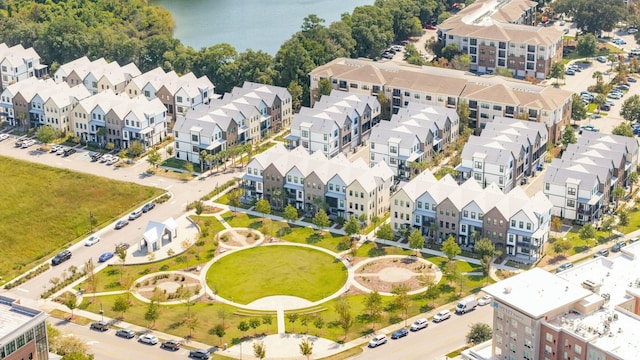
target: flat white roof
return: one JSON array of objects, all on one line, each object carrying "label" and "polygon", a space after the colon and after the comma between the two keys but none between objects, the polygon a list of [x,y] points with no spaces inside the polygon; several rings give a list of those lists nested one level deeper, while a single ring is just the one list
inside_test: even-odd
[{"label": "flat white roof", "polygon": [[498,300],[524,313],[528,314],[535,319],[541,318],[545,314],[566,304],[578,301],[592,294],[592,292],[585,289],[581,286],[566,280],[560,277],[538,268],[530,270],[483,288],[483,291],[491,295]]},{"label": "flat white roof", "polygon": [[35,318],[44,313],[38,310],[28,308],[21,306],[18,304],[12,305],[15,300],[4,296],[0,296],[0,346],[4,345],[4,340],[12,340],[16,336],[20,335],[20,328],[30,322]]}]

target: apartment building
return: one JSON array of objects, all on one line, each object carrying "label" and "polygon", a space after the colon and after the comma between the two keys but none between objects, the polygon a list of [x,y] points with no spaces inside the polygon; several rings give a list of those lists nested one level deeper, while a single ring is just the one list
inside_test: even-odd
[{"label": "apartment building", "polygon": [[20,360],[24,359],[45,360],[49,360],[49,350],[47,337],[46,322],[47,314],[39,310],[21,305],[20,301],[9,297],[0,295],[0,319],[2,319],[0,331],[0,359],[9,360]]},{"label": "apartment building", "polygon": [[4,90],[10,85],[31,78],[43,78],[47,73],[47,66],[40,63],[40,57],[33,48],[25,48],[20,44],[10,47],[4,43],[0,43],[0,91]]},{"label": "apartment building", "polygon": [[380,105],[376,97],[367,95],[351,94],[333,90],[330,95],[324,96],[311,108],[303,107],[298,114],[294,115],[291,127],[291,134],[285,138],[289,147],[301,146],[311,152],[322,151],[328,158],[340,153],[345,153],[355,149],[362,144],[369,136],[372,127],[379,122],[380,110]]},{"label": "apartment building", "polygon": [[502,117],[495,117],[485,128],[479,136],[471,136],[465,145],[461,154],[462,162],[456,169],[460,175],[460,181],[472,178],[478,182],[482,187],[495,183],[502,191],[507,192],[520,184],[542,167],[545,161],[548,135],[547,130],[544,124]]},{"label": "apartment building", "polygon": [[[155,93],[155,97],[160,99],[165,106],[171,122],[179,116],[183,116],[189,111],[195,110],[199,106],[210,103],[211,100],[217,98],[214,92],[215,88],[211,81],[205,76],[198,78],[192,73],[188,73],[176,78],[171,75],[167,76],[167,81],[163,81],[160,87]],[[145,96],[150,97],[152,89],[161,84],[152,81],[143,87]],[[148,91],[150,96],[146,96]]]},{"label": "apartment building", "polygon": [[470,127],[479,132],[496,117],[518,118],[543,123],[547,128],[550,141],[557,142],[560,136],[562,128],[569,123],[571,111],[571,92],[548,86],[535,85],[525,81],[497,76],[478,76],[461,71],[434,67],[405,65],[392,62],[375,62],[371,60],[338,58],[311,71],[310,76],[311,98],[313,99],[321,79],[329,79],[334,89],[357,94],[378,95],[381,91],[389,101],[392,114],[412,103],[417,103],[456,109],[459,103],[464,102],[468,104],[470,111]]},{"label": "apartment building", "polygon": [[411,175],[411,169],[409,165],[412,162],[420,162],[432,159],[435,153],[440,152],[448,145],[457,139],[459,132],[459,117],[455,110],[439,106],[425,105],[417,103],[410,103],[407,107],[401,109],[391,117],[390,121],[382,121],[372,129],[368,144],[370,156],[370,165],[383,161],[393,170],[397,179],[408,179]]},{"label": "apartment building", "polygon": [[640,346],[637,341],[640,334],[640,281],[637,275],[640,270],[640,246],[636,243],[623,248],[619,256],[596,258],[582,262],[570,269],[555,274],[536,268],[483,288],[485,292],[493,297],[493,336],[491,340],[464,351],[462,355],[466,360],[540,359],[621,360],[635,359],[640,353]]},{"label": "apartment building", "polygon": [[310,154],[302,146],[288,151],[283,145],[279,144],[258,155],[251,160],[243,177],[243,201],[250,202],[262,198],[269,200],[278,209],[290,204],[311,215],[322,206],[332,216],[347,218],[354,216],[370,219],[374,216],[382,217],[388,210],[390,189],[393,179],[393,173],[384,162],[371,168],[361,159],[350,163],[342,153],[328,159],[321,151]]},{"label": "apartment building", "polygon": [[[224,149],[244,144],[257,144],[274,131],[274,118],[278,119],[277,124],[289,123],[289,118],[291,114],[291,97],[286,89],[268,85],[260,86],[254,83],[247,82],[240,88],[236,88],[230,93],[225,94],[222,98],[215,99],[211,98],[207,104],[202,104],[191,109],[183,115],[178,116],[173,130],[175,141],[176,158],[182,159],[200,164],[200,155],[203,150],[209,154],[215,154]],[[203,122],[213,122],[216,126],[203,126]],[[221,137],[215,137],[219,128],[222,132]]]},{"label": "apartment building", "polygon": [[587,132],[580,135],[576,144],[570,144],[565,151],[560,159],[554,159],[546,171],[544,182],[544,193],[553,203],[553,215],[583,223],[592,222],[600,218],[613,201],[613,192],[616,187],[623,188],[628,185],[627,177],[632,172],[636,171],[638,164],[638,144],[637,139],[615,135],[605,135]]},{"label": "apartment building", "polygon": [[103,58],[92,61],[85,57],[82,57],[63,65],[54,73],[53,77],[56,83],[65,82],[72,87],[79,85],[83,85],[93,94],[104,91],[110,90],[117,94],[125,91],[126,86],[132,78],[142,74],[135,64],[131,63],[122,66],[115,62],[108,62]]},{"label": "apartment building", "polygon": [[463,247],[473,247],[476,241],[482,238],[488,238],[505,255],[524,262],[534,262],[542,256],[544,244],[548,239],[550,220],[551,204],[541,191],[531,198],[519,187],[506,194],[493,183],[483,189],[477,182],[471,179],[459,185],[449,174],[438,181],[428,170],[406,183],[402,183],[398,191],[392,195],[390,203],[391,213],[391,225],[394,231],[401,232],[406,229],[418,229],[428,240],[440,243],[451,236]]},{"label": "apartment building", "polygon": [[497,67],[509,69],[514,76],[523,78],[527,76],[542,80],[548,76],[553,62],[562,60],[563,34],[560,29],[553,27],[536,26],[535,21],[537,2],[526,0],[480,0],[471,4],[439,25],[437,33],[439,43],[443,46],[455,43],[463,53],[469,55],[471,71],[482,73],[493,72]]},{"label": "apartment building", "polygon": [[[106,115],[111,109],[122,103],[126,103],[130,102],[130,98],[124,93],[117,95],[110,90],[107,90],[79,101],[72,111],[73,128],[73,132],[75,136],[86,142],[92,142],[103,145],[109,142],[118,143],[115,138],[122,135],[121,129],[117,129],[117,124],[110,124],[114,126],[107,128]],[[73,87],[77,89],[83,87]]]}]

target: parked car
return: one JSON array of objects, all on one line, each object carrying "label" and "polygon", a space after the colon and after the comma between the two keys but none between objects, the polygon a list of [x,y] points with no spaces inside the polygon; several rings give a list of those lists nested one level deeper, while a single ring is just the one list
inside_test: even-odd
[{"label": "parked car", "polygon": [[92,161],[94,161],[94,162],[99,160],[103,155],[102,153],[96,152],[97,153],[92,153],[90,156]]},{"label": "parked car", "polygon": [[404,328],[402,328],[392,333],[391,338],[394,339],[398,339],[404,337],[408,335],[408,330]]},{"label": "parked car", "polygon": [[633,77],[627,77],[627,82],[632,83],[636,83],[637,81],[637,79]]},{"label": "parked car", "polygon": [[435,322],[441,322],[450,318],[451,316],[451,312],[448,310],[443,310],[434,315],[433,320]]},{"label": "parked car", "polygon": [[113,252],[105,252],[99,256],[98,262],[105,262],[112,258],[113,258],[114,254]]},{"label": "parked car", "polygon": [[108,154],[104,154],[104,155],[100,157],[100,161],[101,163],[105,163],[109,161],[111,159],[112,155]]},{"label": "parked car", "polygon": [[36,140],[30,139],[23,141],[21,145],[21,148],[26,148],[30,147],[36,143]]},{"label": "parked car", "polygon": [[202,359],[207,360],[210,358],[210,354],[208,350],[202,349],[198,349],[194,350],[191,350],[189,353],[189,357],[191,358],[198,359]]},{"label": "parked car", "polygon": [[640,238],[633,238],[629,240],[629,244],[636,243],[634,242],[640,241]]},{"label": "parked car", "polygon": [[55,153],[61,148],[63,147],[60,145],[52,145],[50,149],[50,153]]},{"label": "parked car", "polygon": [[613,99],[617,100],[622,98],[622,94],[616,92],[612,92],[607,95],[607,98]]},{"label": "parked car", "polygon": [[[620,84],[615,87],[618,89],[619,89],[627,91],[631,88],[630,87],[628,84]],[[624,93],[623,91],[622,93]]]},{"label": "parked car", "polygon": [[120,329],[116,332],[116,336],[117,336],[129,339],[134,338],[136,334],[135,333],[133,330],[127,329]]},{"label": "parked car", "polygon": [[63,151],[63,156],[67,157],[77,152],[76,151],[74,148],[69,148]]},{"label": "parked car", "polygon": [[71,251],[67,250],[65,250],[55,256],[52,260],[52,264],[53,266],[58,265],[70,259],[72,255]]},{"label": "parked car", "polygon": [[113,165],[120,161],[120,158],[116,156],[112,156],[110,160],[107,163],[107,165]]},{"label": "parked car", "polygon": [[139,342],[150,345],[156,345],[158,342],[158,338],[155,336],[151,334],[143,334],[145,335],[141,335],[138,339]]},{"label": "parked car", "polygon": [[155,208],[155,204],[154,202],[150,202],[146,204],[142,207],[142,212],[145,213]]},{"label": "parked car", "polygon": [[417,331],[425,328],[428,326],[428,322],[426,318],[420,318],[413,323],[410,328],[411,331]]},{"label": "parked car", "polygon": [[119,221],[118,221],[115,226],[115,229],[119,230],[120,229],[121,229],[129,224],[129,221],[127,219],[123,219]]},{"label": "parked car", "polygon": [[64,146],[60,146],[58,150],[56,151],[56,155],[63,155],[66,149]]},{"label": "parked car", "polygon": [[97,321],[99,322],[95,322],[91,323],[90,328],[91,329],[93,330],[97,330],[103,332],[109,330],[109,325],[107,322],[101,321]]},{"label": "parked car", "polygon": [[436,26],[429,24],[424,27],[428,30],[436,30],[437,28]]},{"label": "parked car", "polygon": [[564,28],[563,31],[564,34],[568,34],[570,31],[570,29],[568,28]]},{"label": "parked car", "polygon": [[556,273],[560,273],[561,272],[569,269],[573,267],[574,265],[572,263],[568,262],[561,265],[556,269]]},{"label": "parked car", "polygon": [[623,241],[620,241],[613,245],[611,249],[611,252],[617,252],[621,251],[621,249],[627,245],[627,243]]},{"label": "parked car", "polygon": [[375,337],[371,339],[368,345],[368,347],[373,348],[384,344],[387,342],[387,338],[386,335],[376,335]]},{"label": "parked car", "polygon": [[609,250],[605,249],[601,249],[595,253],[593,257],[608,257],[610,253]]},{"label": "parked car", "polygon": [[181,345],[182,344],[178,341],[174,340],[168,340],[163,342],[162,342],[160,346],[161,348],[170,350],[175,351],[179,350]]},{"label": "parked car", "polygon": [[127,243],[118,243],[115,248],[117,253],[120,249],[121,249],[125,251],[131,246]]},{"label": "parked car", "polygon": [[596,56],[596,60],[601,63],[606,63],[607,61],[606,57],[602,56],[598,56],[597,58]]},{"label": "parked car", "polygon": [[634,34],[639,31],[635,28],[629,28],[627,31],[628,34]]},{"label": "parked car", "polygon": [[478,305],[480,306],[484,306],[490,304],[493,298],[493,297],[489,295],[485,295],[479,299],[478,300]]},{"label": "parked car", "polygon": [[0,135],[0,141],[3,141],[9,138],[10,136],[9,134],[3,133],[1,134]]},{"label": "parked car", "polygon": [[566,75],[570,75],[571,76],[575,75],[575,71],[572,69],[567,69],[565,72]]},{"label": "parked car", "polygon": [[142,214],[143,213],[142,210],[134,210],[129,216],[128,220],[131,221],[132,221],[140,217]]},{"label": "parked car", "polygon": [[85,241],[85,246],[91,246],[99,242],[101,237],[94,235],[90,237]]},{"label": "parked car", "polygon": [[562,20],[559,22],[559,26],[564,26],[566,22],[564,21],[566,20]]}]

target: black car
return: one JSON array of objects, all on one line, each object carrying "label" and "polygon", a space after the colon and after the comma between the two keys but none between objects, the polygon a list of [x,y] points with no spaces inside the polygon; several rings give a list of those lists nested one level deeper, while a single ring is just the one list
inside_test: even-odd
[{"label": "black car", "polygon": [[55,265],[53,266],[60,264],[65,261],[69,260],[71,258],[72,254],[69,250],[64,250],[64,251],[56,255],[52,260],[52,265]]},{"label": "black car", "polygon": [[618,242],[612,246],[611,251],[613,252],[617,252],[621,251],[622,247],[624,247],[628,244],[626,242],[622,241],[620,242]]},{"label": "black car", "polygon": [[125,338],[130,339],[134,338],[136,334],[133,330],[127,329],[120,329],[116,332],[116,336]]},{"label": "black car", "polygon": [[97,330],[103,332],[109,330],[109,325],[107,322],[101,321],[97,321],[99,322],[95,322],[91,323],[90,328],[91,329],[93,330]]},{"label": "black car", "polygon": [[594,254],[594,258],[597,257],[608,257],[610,253],[609,250],[605,249],[601,249]]},{"label": "black car", "polygon": [[91,154],[91,160],[94,161],[94,162],[99,160],[103,155],[103,154],[98,152],[96,153]]},{"label": "black car", "polygon": [[65,157],[69,156],[77,152],[76,151],[74,148],[69,148],[65,150],[64,149],[63,156]]},{"label": "black car", "polygon": [[115,251],[116,253],[120,250],[126,251],[130,246],[128,243],[120,243],[115,246],[116,251]]},{"label": "black car", "polygon": [[115,229],[121,229],[130,223],[129,222],[129,221],[125,219],[118,221],[115,226]]},{"label": "black car", "polygon": [[179,341],[173,340],[168,340],[161,343],[160,347],[166,349],[174,351],[176,351],[180,349],[181,344]]},{"label": "black car", "polygon": [[145,204],[142,209],[142,212],[145,213],[155,208],[155,204],[154,202],[150,202],[146,204]]},{"label": "black car", "polygon": [[199,349],[195,350],[191,350],[189,353],[189,357],[192,358],[199,359],[203,359],[207,360],[210,358],[210,354],[208,350],[202,349]]}]

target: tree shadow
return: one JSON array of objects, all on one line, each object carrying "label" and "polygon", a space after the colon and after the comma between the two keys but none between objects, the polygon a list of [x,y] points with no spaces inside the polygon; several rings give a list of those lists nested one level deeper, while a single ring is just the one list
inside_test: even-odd
[{"label": "tree shadow", "polygon": [[316,233],[314,233],[306,238],[306,242],[309,244],[314,244],[319,242],[322,238],[322,236]]},{"label": "tree shadow", "polygon": [[385,248],[380,246],[377,243],[376,246],[372,248],[368,251],[368,256],[371,257],[378,257],[383,256],[387,254]]}]

